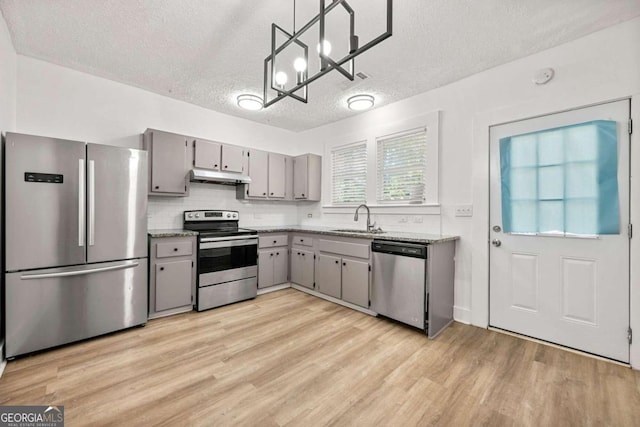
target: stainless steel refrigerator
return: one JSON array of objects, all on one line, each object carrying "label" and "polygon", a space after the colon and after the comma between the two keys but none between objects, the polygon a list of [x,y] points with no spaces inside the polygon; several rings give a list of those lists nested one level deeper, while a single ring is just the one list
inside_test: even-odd
[{"label": "stainless steel refrigerator", "polygon": [[8,358],[146,323],[147,313],[147,152],[139,150],[13,133],[7,133],[5,140],[5,199],[5,257],[6,357]]}]

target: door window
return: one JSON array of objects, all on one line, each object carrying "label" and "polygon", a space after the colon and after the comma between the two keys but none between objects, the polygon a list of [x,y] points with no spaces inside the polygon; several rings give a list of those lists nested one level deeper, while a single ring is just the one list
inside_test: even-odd
[{"label": "door window", "polygon": [[599,120],[508,137],[500,139],[500,160],[502,199],[502,219],[504,232],[521,234],[584,235],[618,234],[620,230],[617,170],[617,130],[615,121]]}]

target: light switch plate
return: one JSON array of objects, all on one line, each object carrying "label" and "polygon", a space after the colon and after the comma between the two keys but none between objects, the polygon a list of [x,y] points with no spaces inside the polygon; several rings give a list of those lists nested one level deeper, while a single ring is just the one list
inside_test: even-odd
[{"label": "light switch plate", "polygon": [[460,205],[455,208],[455,216],[458,217],[472,217],[473,215],[473,206],[471,205]]}]

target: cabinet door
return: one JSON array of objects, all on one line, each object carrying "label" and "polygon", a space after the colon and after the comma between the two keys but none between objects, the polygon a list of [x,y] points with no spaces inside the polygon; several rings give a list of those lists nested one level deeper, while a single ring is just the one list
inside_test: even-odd
[{"label": "cabinet door", "polygon": [[294,199],[303,199],[307,198],[308,178],[307,174],[308,168],[308,157],[305,155],[294,158]]},{"label": "cabinet door", "polygon": [[221,156],[222,171],[231,172],[243,172],[243,162],[244,152],[242,148],[233,146],[226,145],[222,145]]},{"label": "cabinet door", "polygon": [[294,200],[293,192],[294,184],[293,185],[294,179],[294,158],[290,156],[285,156],[285,195],[284,200]]},{"label": "cabinet door", "polygon": [[324,294],[337,298],[341,298],[341,258],[327,255],[319,255],[318,260],[318,277],[317,284],[318,290]]},{"label": "cabinet door", "polygon": [[302,265],[301,267],[302,258],[300,250],[292,249],[291,254],[290,260],[291,266],[291,282],[298,284],[302,284]]},{"label": "cabinet door", "polygon": [[221,144],[214,142],[198,139],[194,141],[194,166],[198,168],[214,170],[220,170]]},{"label": "cabinet door", "polygon": [[258,288],[263,288],[271,286],[274,284],[274,262],[275,254],[273,251],[260,250],[258,253]]},{"label": "cabinet door", "polygon": [[192,302],[192,288],[191,284],[192,274],[192,260],[184,260],[182,261],[164,262],[155,264],[156,271],[155,280],[156,289],[155,294],[155,312],[190,305]]},{"label": "cabinet door", "polygon": [[286,173],[286,156],[274,153],[269,153],[268,158],[268,188],[269,198],[285,198]]},{"label": "cabinet door", "polygon": [[314,288],[314,274],[315,270],[314,253],[309,251],[300,250],[302,259],[301,266],[302,271],[301,274],[301,285],[310,288]]},{"label": "cabinet door", "polygon": [[159,132],[154,131],[152,135],[151,160],[151,193],[160,193],[186,194],[187,190],[187,174],[189,170],[187,154],[187,139],[182,136]]},{"label": "cabinet door", "polygon": [[249,169],[248,171],[252,181],[248,186],[248,195],[251,197],[267,198],[268,178],[268,161],[269,155],[267,152],[256,150],[251,150],[248,155],[248,165]]},{"label": "cabinet door", "polygon": [[369,263],[367,262],[342,259],[342,300],[367,308],[369,307]]},{"label": "cabinet door", "polygon": [[274,250],[274,281],[273,279],[274,284],[280,284],[288,282],[288,276],[289,260],[287,248],[279,248]]}]

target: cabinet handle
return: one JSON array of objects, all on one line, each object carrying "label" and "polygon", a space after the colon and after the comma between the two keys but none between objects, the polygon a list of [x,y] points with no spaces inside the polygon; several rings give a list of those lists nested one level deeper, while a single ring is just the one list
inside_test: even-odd
[{"label": "cabinet handle", "polygon": [[214,168],[217,168],[219,166],[216,164],[214,164]]},{"label": "cabinet handle", "polygon": [[225,165],[224,168],[227,169],[228,167],[228,165]]},{"label": "cabinet handle", "polygon": [[273,253],[270,253],[270,256],[273,257]]},{"label": "cabinet handle", "polygon": [[337,260],[334,262],[337,264],[339,264],[339,261]]},{"label": "cabinet handle", "polygon": [[300,252],[298,252],[297,255],[300,255]]},{"label": "cabinet handle", "polygon": [[174,252],[177,252],[178,250],[178,248],[174,248]]},{"label": "cabinet handle", "polygon": [[272,192],[269,194],[273,196],[275,194]]},{"label": "cabinet handle", "polygon": [[266,193],[263,193],[263,195],[266,195]]},{"label": "cabinet handle", "polygon": [[276,252],[276,256],[279,256],[279,252]]},{"label": "cabinet handle", "polygon": [[300,239],[300,242],[304,242],[304,239]]},{"label": "cabinet handle", "polygon": [[304,197],[305,195],[303,192],[301,196]]},{"label": "cabinet handle", "polygon": [[160,271],[164,271],[164,267],[160,267]]},{"label": "cabinet handle", "polygon": [[303,258],[305,255],[303,252],[302,254]]},{"label": "cabinet handle", "polygon": [[155,186],[155,189],[159,189],[159,186]]},{"label": "cabinet handle", "polygon": [[275,240],[274,239],[273,244],[276,244],[277,242],[277,240]]},{"label": "cabinet handle", "polygon": [[346,264],[347,263],[343,262],[343,266],[346,266]]}]

